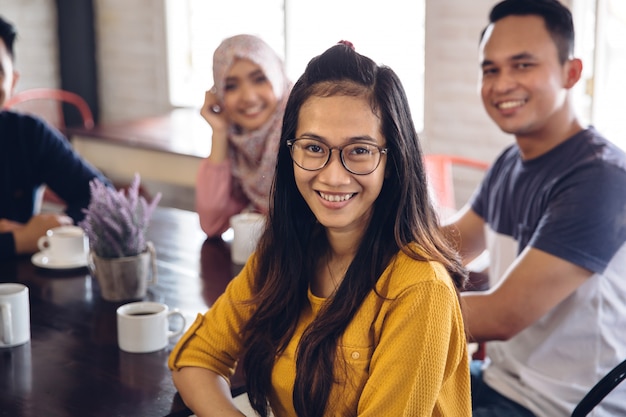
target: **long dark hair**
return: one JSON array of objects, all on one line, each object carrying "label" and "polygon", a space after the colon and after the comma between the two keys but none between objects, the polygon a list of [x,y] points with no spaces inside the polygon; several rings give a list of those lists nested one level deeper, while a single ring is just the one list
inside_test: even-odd
[{"label": "long dark hair", "polygon": [[[242,363],[246,377],[247,390],[253,408],[263,417],[268,415],[267,399],[271,388],[271,373],[275,358],[282,353],[293,335],[303,307],[307,302],[307,291],[320,257],[326,254],[328,246],[325,233],[296,187],[293,164],[286,141],[295,137],[299,112],[306,100],[313,96],[350,95],[364,97],[370,101],[373,112],[379,116],[388,151],[384,185],[374,204],[372,218],[359,245],[355,257],[339,287],[304,333],[297,349],[296,377],[293,395],[295,409],[299,417],[322,417],[334,380],[333,371],[338,341],[366,297],[374,288],[379,277],[400,249],[416,259],[436,260],[446,266],[458,289],[463,286],[466,276],[457,254],[445,241],[438,225],[438,220],[429,197],[420,146],[404,90],[396,74],[388,67],[376,65],[372,60],[357,53],[347,44],[338,44],[312,60],[292,90],[285,112],[267,226],[258,246],[254,282],[254,313],[244,329],[246,348]],[[408,245],[415,241],[424,255],[416,254]]]}]

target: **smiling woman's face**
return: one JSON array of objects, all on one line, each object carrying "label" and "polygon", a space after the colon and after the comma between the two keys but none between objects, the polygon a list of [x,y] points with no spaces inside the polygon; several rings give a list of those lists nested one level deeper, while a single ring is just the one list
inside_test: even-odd
[{"label": "smiling woman's face", "polygon": [[[327,165],[320,170],[314,171],[304,170],[294,163],[294,174],[297,187],[319,222],[330,231],[364,231],[370,220],[374,202],[380,193],[383,186],[386,162],[386,155],[381,155],[380,165],[368,175],[355,175],[346,170],[341,162],[338,149],[334,149]],[[373,113],[369,102],[364,97],[339,96],[311,97],[300,108],[296,133],[298,138],[311,138],[319,140],[330,147],[342,147],[353,142],[366,143],[385,148],[386,141],[381,132],[381,123],[379,117]]]},{"label": "smiling woman's face", "polygon": [[224,110],[230,122],[238,126],[244,131],[253,131],[260,128],[269,120],[276,110],[278,102],[271,83],[262,70],[260,66],[247,59],[237,59],[230,68],[226,76],[224,92]]}]

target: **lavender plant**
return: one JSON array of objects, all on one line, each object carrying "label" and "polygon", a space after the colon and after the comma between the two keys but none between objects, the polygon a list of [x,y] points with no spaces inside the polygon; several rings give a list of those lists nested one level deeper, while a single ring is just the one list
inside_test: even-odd
[{"label": "lavender plant", "polygon": [[108,187],[97,179],[90,181],[91,199],[88,208],[83,210],[86,216],[78,225],[84,229],[89,239],[91,250],[101,258],[117,258],[138,255],[147,249],[146,234],[152,214],[161,197],[161,193],[157,194],[150,204],[144,197],[139,195],[140,175],[136,173],[133,180],[126,192]]}]

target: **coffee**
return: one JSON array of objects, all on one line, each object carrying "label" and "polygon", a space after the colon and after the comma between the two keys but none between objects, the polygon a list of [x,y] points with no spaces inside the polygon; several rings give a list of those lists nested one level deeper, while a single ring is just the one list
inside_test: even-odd
[{"label": "coffee", "polygon": [[[185,327],[185,317],[176,309],[170,311],[167,305],[161,303],[145,301],[129,303],[121,306],[116,310],[117,316],[118,344],[121,350],[132,353],[143,353],[154,352],[165,348],[168,344],[170,338],[181,335]],[[182,322],[177,331],[170,331],[170,318],[174,316],[179,316]]]}]

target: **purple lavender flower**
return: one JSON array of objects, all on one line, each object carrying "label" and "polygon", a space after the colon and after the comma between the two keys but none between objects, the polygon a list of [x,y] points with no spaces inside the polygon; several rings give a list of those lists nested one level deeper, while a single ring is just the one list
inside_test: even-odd
[{"label": "purple lavender flower", "polygon": [[88,209],[84,209],[85,217],[79,224],[85,231],[89,239],[91,249],[101,258],[114,258],[138,255],[146,250],[147,245],[146,234],[152,214],[161,198],[161,193],[157,194],[149,204],[144,197],[139,195],[140,176],[136,173],[130,186],[126,192],[108,187],[96,179],[90,181],[91,199]]}]

